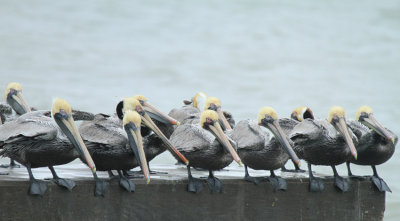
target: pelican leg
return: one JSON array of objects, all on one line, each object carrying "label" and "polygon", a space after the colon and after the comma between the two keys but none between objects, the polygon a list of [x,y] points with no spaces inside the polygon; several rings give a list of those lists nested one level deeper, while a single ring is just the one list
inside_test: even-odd
[{"label": "pelican leg", "polygon": [[310,182],[309,186],[310,192],[322,192],[324,189],[324,185],[323,181],[319,178],[314,177],[314,176],[311,169],[311,165],[312,164],[308,163],[309,177],[309,182]]},{"label": "pelican leg", "polygon": [[20,168],[20,165],[16,163],[15,162],[13,159],[10,159],[10,164],[2,164],[1,163],[0,168]]},{"label": "pelican leg", "polygon": [[287,185],[286,181],[282,178],[278,176],[276,176],[273,170],[270,170],[270,177],[268,177],[268,179],[272,185],[273,187],[274,192],[278,191],[279,190],[287,190]]},{"label": "pelican leg", "polygon": [[53,179],[57,185],[65,188],[69,190],[70,191],[76,186],[75,182],[71,180],[65,179],[58,177],[58,176],[55,171],[52,165],[48,167],[49,168],[53,176]]},{"label": "pelican leg", "polygon": [[211,192],[223,193],[222,192],[222,184],[220,180],[214,176],[214,175],[212,171],[213,170],[209,170],[209,175],[207,179],[206,180],[208,184],[208,186]]},{"label": "pelican leg", "polygon": [[252,182],[257,185],[266,178],[262,177],[254,177],[250,176],[248,171],[248,167],[249,166],[245,165],[245,175],[244,180],[249,181],[247,182]]},{"label": "pelican leg", "polygon": [[129,192],[134,192],[135,190],[135,184],[123,175],[122,171],[120,170],[118,170],[119,178],[119,182],[120,186]]},{"label": "pelican leg", "polygon": [[392,192],[391,190],[383,179],[378,176],[377,171],[375,165],[371,165],[371,166],[373,170],[373,177],[372,175],[371,179],[380,192]]},{"label": "pelican leg", "polygon": [[31,170],[31,169],[30,165],[26,165],[29,175],[29,180],[30,184],[28,194],[31,195],[38,195],[43,196],[47,189],[47,185],[44,181],[38,180],[35,179]]},{"label": "pelican leg", "polygon": [[334,182],[336,187],[338,188],[343,192],[347,192],[349,189],[349,185],[346,179],[338,175],[337,171],[334,165],[331,166],[334,173]]},{"label": "pelican leg", "polygon": [[202,191],[203,187],[203,181],[201,179],[193,178],[191,173],[190,166],[187,166],[188,176],[188,190],[189,192],[198,193]]},{"label": "pelican leg", "polygon": [[350,179],[365,180],[365,177],[353,175],[351,171],[350,164],[349,160],[347,163],[346,161],[346,164],[348,172],[348,177],[352,178]]},{"label": "pelican leg", "polygon": [[106,181],[99,179],[96,173],[93,173],[93,175],[95,182],[95,196],[102,196],[104,197],[106,193],[109,186],[109,183]]}]

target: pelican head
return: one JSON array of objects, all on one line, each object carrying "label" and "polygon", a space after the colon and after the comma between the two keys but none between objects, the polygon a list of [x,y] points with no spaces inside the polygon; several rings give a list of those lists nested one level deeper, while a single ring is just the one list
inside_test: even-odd
[{"label": "pelican head", "polygon": [[150,174],[143,146],[143,143],[141,134],[140,130],[141,126],[141,116],[135,111],[127,110],[124,115],[123,120],[123,126],[128,136],[129,144],[131,148],[134,153],[136,158],[140,165],[147,183],[151,182],[150,181]]},{"label": "pelican head", "polygon": [[136,99],[137,99],[141,104],[146,112],[147,113],[151,116],[150,117],[165,124],[178,125],[180,124],[179,121],[178,121],[167,115],[163,113],[155,107],[149,103],[146,97],[142,95],[136,95],[132,97]]},{"label": "pelican head", "polygon": [[[177,159],[186,164],[190,163],[170,142],[165,136],[162,132],[153,121],[151,117],[157,116],[156,119],[162,117],[158,112],[154,113],[155,112],[146,111],[146,106],[142,105],[149,105],[146,98],[141,95],[137,95],[137,96],[126,98],[119,102],[116,109],[118,117],[122,119],[127,111],[133,111],[137,112],[141,119],[141,123],[145,125],[157,135],[166,144],[167,148],[173,155]],[[150,109],[152,107],[150,104]]]},{"label": "pelican head", "polygon": [[351,137],[350,134],[349,130],[346,124],[345,115],[345,111],[342,107],[338,106],[334,106],[330,108],[330,109],[328,117],[328,120],[343,137],[344,137],[345,141],[350,149],[352,154],[355,159],[357,159],[357,152]]},{"label": "pelican head", "polygon": [[205,107],[204,105],[204,110],[212,110],[216,111],[219,117],[220,122],[223,127],[223,129],[229,130],[233,130],[232,129],[225,117],[221,109],[221,103],[219,99],[215,97],[208,97],[206,100]]},{"label": "pelican head", "polygon": [[300,165],[300,161],[299,159],[293,150],[286,135],[281,128],[278,122],[278,116],[276,112],[273,108],[269,107],[262,107],[258,113],[258,124],[267,128],[273,133],[276,138],[287,152],[294,163],[295,162],[299,167]]},{"label": "pelican head", "polygon": [[218,121],[218,113],[213,110],[204,110],[201,114],[200,119],[200,123],[201,127],[205,129],[210,131],[218,140],[221,144],[232,156],[235,161],[240,165],[242,165],[241,160],[236,151],[228,140],[221,127]]},{"label": "pelican head", "polygon": [[293,112],[291,114],[291,119],[301,122],[302,121],[305,119],[314,119],[314,117],[313,113],[310,108],[309,108],[305,106],[300,106],[293,110]]},{"label": "pelican head", "polygon": [[31,111],[28,105],[22,95],[22,87],[19,83],[13,82],[7,85],[5,92],[5,98],[8,104],[15,110],[17,114],[21,115],[23,114]]},{"label": "pelican head", "polygon": [[394,135],[391,133],[378,122],[373,115],[373,112],[371,107],[367,106],[361,106],[358,110],[356,114],[356,120],[363,124],[369,128],[375,131],[380,135],[388,140],[394,144],[396,143],[396,139]]},{"label": "pelican head", "polygon": [[55,101],[52,108],[52,114],[53,118],[62,131],[80,154],[81,158],[86,160],[87,164],[94,174],[96,173],[96,167],[79,133],[72,116],[72,110],[70,104],[66,100],[57,98]]},{"label": "pelican head", "polygon": [[138,112],[139,114],[143,116],[145,113],[141,104],[140,101],[133,97],[128,97],[130,98],[125,98],[117,104],[116,110],[118,117],[118,118],[122,120],[125,112],[129,110]]}]

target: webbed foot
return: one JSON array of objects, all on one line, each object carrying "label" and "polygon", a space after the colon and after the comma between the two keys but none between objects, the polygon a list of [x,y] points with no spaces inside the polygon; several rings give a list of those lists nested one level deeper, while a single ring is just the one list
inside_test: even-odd
[{"label": "webbed foot", "polygon": [[98,179],[96,179],[95,182],[95,196],[102,196],[104,197],[108,189],[109,185],[110,184],[106,181]]},{"label": "webbed foot", "polygon": [[310,183],[309,186],[310,192],[322,192],[324,189],[324,184],[322,180],[322,179],[314,177],[310,177],[309,179]]},{"label": "webbed foot", "polygon": [[287,190],[287,185],[286,181],[282,178],[277,176],[273,177],[268,177],[268,179],[271,183],[273,187],[274,192],[278,191],[279,190]]},{"label": "webbed foot", "polygon": [[371,179],[372,180],[374,184],[380,192],[392,192],[391,190],[383,179],[377,176],[372,176]]},{"label": "webbed foot", "polygon": [[125,189],[126,191],[130,192],[134,192],[135,190],[135,184],[130,180],[125,177],[120,177],[119,183],[121,187]]},{"label": "webbed foot", "polygon": [[9,175],[9,173],[7,172],[0,172],[0,175]]},{"label": "webbed foot", "polygon": [[47,185],[46,182],[40,180],[32,179],[30,181],[29,192],[28,190],[29,195],[38,195],[43,196],[47,189]]},{"label": "webbed foot", "polygon": [[53,179],[57,185],[65,188],[69,190],[70,191],[76,186],[75,182],[71,180],[60,178],[56,178],[58,179]]},{"label": "webbed foot", "polygon": [[191,177],[192,176],[189,176],[188,181],[188,191],[191,192],[196,193],[200,193],[202,191],[203,187],[203,180]]},{"label": "webbed foot", "polygon": [[349,185],[346,179],[340,176],[335,176],[334,178],[334,182],[336,187],[343,192],[347,192],[349,189]]},{"label": "webbed foot", "polygon": [[211,177],[209,176],[206,180],[209,188],[211,192],[223,193],[222,192],[222,185],[221,181],[217,178],[213,176]]}]

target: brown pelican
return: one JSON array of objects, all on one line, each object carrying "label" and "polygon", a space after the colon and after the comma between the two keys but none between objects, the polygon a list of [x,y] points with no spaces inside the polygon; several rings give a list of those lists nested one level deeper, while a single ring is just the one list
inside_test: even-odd
[{"label": "brown pelican", "polygon": [[83,161],[87,163],[92,172],[96,182],[95,195],[104,195],[108,187],[108,185],[99,179],[96,174],[96,168],[90,155],[79,134],[74,122],[70,105],[64,99],[56,99],[52,108],[52,118],[45,116],[46,111],[35,111],[23,115],[16,120],[0,126],[0,145],[3,149],[0,152],[0,156],[8,157],[15,160],[25,166],[28,170],[30,181],[29,194],[34,195],[43,195],[47,189],[47,185],[42,181],[36,180],[32,173],[31,168],[44,167],[48,167],[52,173],[53,179],[57,184],[70,190],[75,186],[74,182],[70,180],[59,178],[52,166],[66,164],[79,157]]},{"label": "brown pelican", "polygon": [[[245,180],[256,183],[256,184],[260,182],[260,178],[250,177],[246,166],[256,170],[269,170],[271,174],[269,179],[275,190],[286,190],[287,186],[285,180],[275,175],[274,170],[280,168],[288,161],[289,157],[297,164],[300,164],[300,161],[291,147],[286,134],[280,126],[278,122],[278,117],[274,109],[267,107],[263,107],[258,114],[258,122],[251,120],[244,120],[239,122],[233,130],[231,137],[238,145],[238,153],[240,157],[245,165]],[[274,134],[274,138],[270,139],[269,134],[261,130],[260,126],[267,128]]]},{"label": "brown pelican", "polygon": [[131,169],[135,167],[140,166],[148,183],[150,179],[149,172],[146,158],[144,157],[144,153],[142,137],[140,133],[141,117],[137,112],[129,110],[124,110],[124,116],[122,121],[116,117],[100,114],[96,115],[94,120],[85,122],[80,125],[79,130],[86,145],[99,171],[104,171],[117,170],[119,175],[119,182],[120,186],[130,192],[135,191],[135,185],[123,175],[122,171]]},{"label": "brown pelican", "polygon": [[[22,95],[22,87],[19,83],[13,82],[7,85],[5,92],[5,98],[8,104],[13,108],[16,113],[16,115],[10,115],[13,117],[6,120],[8,121],[12,121],[10,120],[17,118],[18,116],[31,111],[31,110]],[[8,168],[8,167],[12,168],[16,167],[20,167],[19,165],[14,162],[14,160],[10,159],[10,164],[8,165],[4,164],[0,166],[0,167],[4,168]]]},{"label": "brown pelican", "polygon": [[[313,121],[314,117],[313,112],[312,113],[311,109],[305,106],[301,106],[296,108],[295,108],[291,114],[291,119],[297,122],[300,122],[304,120],[305,119],[312,119]],[[292,161],[295,168],[294,170],[285,169],[287,168],[284,165],[281,169],[282,171],[287,172],[305,172],[305,171],[300,169],[298,165],[294,162]],[[290,129],[291,131],[293,128],[297,123]]]},{"label": "brown pelican", "polygon": [[[120,177],[120,185],[128,191],[134,191],[134,186],[121,172],[140,166],[140,162],[135,159],[136,155],[129,146],[130,142],[122,127],[124,115],[127,111],[136,111],[141,119],[141,124],[145,125],[159,137],[154,136],[154,134],[143,136],[143,145],[146,156],[146,162],[150,162],[153,158],[167,149],[171,151],[175,157],[186,163],[186,158],[182,155],[172,146],[168,140],[154,124],[146,113],[138,100],[132,97],[123,99],[123,101],[117,105],[117,116],[112,116],[101,114],[96,115],[95,120],[85,122],[80,125],[79,130],[96,164],[98,169],[103,171],[118,170]],[[139,133],[141,129],[139,126]]]},{"label": "brown pelican", "polygon": [[187,167],[188,173],[188,191],[196,193],[200,192],[203,188],[203,184],[201,180],[192,177],[190,167],[200,168],[209,170],[209,176],[207,181],[209,188],[212,192],[222,192],[222,182],[213,175],[213,170],[219,170],[229,165],[234,160],[241,166],[241,160],[233,147],[227,137],[224,133],[219,123],[218,114],[212,110],[206,110],[201,113],[199,124],[183,124],[178,127],[171,136],[171,141],[177,148],[181,152],[188,158],[190,163]]},{"label": "brown pelican", "polygon": [[[329,112],[328,120],[317,120],[307,119],[297,124],[292,131],[289,137],[294,143],[294,148],[301,159],[305,159],[307,161],[308,165],[310,184],[310,191],[315,192],[322,191],[324,188],[323,182],[312,175],[311,164],[318,165],[326,165],[332,167],[334,174],[334,182],[337,187],[344,192],[348,190],[349,187],[347,181],[338,175],[335,166],[350,160],[353,156],[357,160],[357,152],[354,145],[350,130],[347,128],[345,118],[345,112],[343,108],[334,105]],[[354,140],[358,139],[354,136],[353,136]]]},{"label": "brown pelican", "polygon": [[347,162],[348,174],[349,176],[353,176],[350,169],[350,162],[359,165],[370,165],[373,170],[373,175],[371,179],[380,192],[387,191],[391,192],[391,190],[383,179],[379,177],[375,166],[383,163],[390,159],[394,153],[398,138],[394,133],[385,128],[377,121],[373,115],[372,109],[368,106],[361,106],[356,113],[356,121],[349,121],[348,126],[358,138],[358,143],[356,147],[358,155],[358,159],[352,159]]}]

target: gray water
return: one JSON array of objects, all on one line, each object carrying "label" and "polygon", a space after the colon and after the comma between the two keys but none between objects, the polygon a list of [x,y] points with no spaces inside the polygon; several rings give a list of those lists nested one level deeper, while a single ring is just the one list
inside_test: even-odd
[{"label": "gray water", "polygon": [[[288,117],[291,110],[300,105],[309,105],[317,117],[325,119],[331,105],[340,105],[344,107],[349,119],[353,119],[358,106],[368,104],[374,109],[376,118],[400,136],[399,116],[400,72],[400,2],[396,0],[386,1],[245,1],[132,1],[26,1],[0,0],[0,88],[12,81],[20,82],[23,86],[24,96],[30,105],[43,109],[50,109],[53,98],[60,97],[67,99],[74,108],[94,112],[113,113],[116,104],[121,98],[140,93],[146,95],[150,102],[165,112],[182,105],[182,99],[190,99],[198,90],[221,99],[223,108],[232,112],[236,120],[255,118],[259,108],[266,105],[274,107],[280,117]],[[396,168],[400,168],[399,152],[396,153],[388,162],[378,167],[378,171],[394,192],[387,194],[387,207],[384,220],[397,220],[400,215],[400,177]],[[353,166],[354,173],[367,175],[371,173],[370,167]],[[174,161],[168,154],[164,154],[153,161],[165,163]],[[331,173],[330,168],[314,167],[317,172]],[[345,166],[339,166],[339,173],[346,175]]]}]

